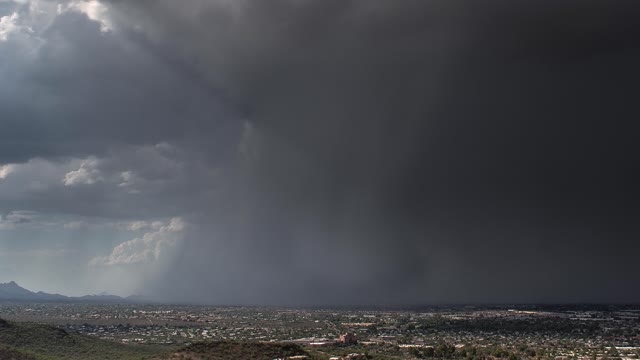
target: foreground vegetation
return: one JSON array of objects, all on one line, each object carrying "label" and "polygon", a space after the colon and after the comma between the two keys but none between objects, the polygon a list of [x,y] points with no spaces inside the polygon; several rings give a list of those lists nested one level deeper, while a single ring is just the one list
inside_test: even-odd
[{"label": "foreground vegetation", "polygon": [[179,348],[166,346],[123,344],[67,331],[54,326],[31,323],[10,322],[0,319],[0,360],[103,360],[138,360],[147,359],[159,360],[170,359],[211,360],[242,359],[269,360],[300,355],[306,355],[311,360],[324,358],[323,356],[305,351],[301,346],[293,344],[228,341],[199,342]]},{"label": "foreground vegetation", "polygon": [[8,346],[0,345],[0,359],[5,360],[38,360],[39,358],[34,354],[29,354],[28,352],[15,349]]},{"label": "foreground vegetation", "polygon": [[8,322],[0,319],[0,359],[8,359],[25,360],[29,359],[54,360],[62,359],[79,360],[94,359],[98,360],[127,359],[136,360],[156,358],[166,352],[166,348],[156,346],[126,345],[70,332],[53,326],[29,323]]},{"label": "foreground vegetation", "polygon": [[309,359],[321,359],[315,355],[309,353],[299,346],[294,344],[227,341],[216,341],[212,342],[203,342],[192,344],[181,349],[170,356],[171,360],[183,359],[196,360],[215,360],[240,359],[271,360],[277,358],[284,358],[304,355],[309,357]]}]

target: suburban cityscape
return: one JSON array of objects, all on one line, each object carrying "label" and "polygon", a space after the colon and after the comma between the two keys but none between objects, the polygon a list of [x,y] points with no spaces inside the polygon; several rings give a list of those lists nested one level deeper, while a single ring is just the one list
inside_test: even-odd
[{"label": "suburban cityscape", "polygon": [[541,306],[531,305],[509,306],[445,306],[418,308],[356,309],[253,307],[173,305],[64,303],[36,303],[9,302],[0,304],[0,317],[10,321],[50,324],[69,332],[78,333],[105,340],[140,346],[162,346],[168,349],[203,342],[240,341],[296,344],[318,356],[336,359],[344,358],[415,359],[425,358],[510,359],[614,359],[631,360],[640,357],[640,307],[618,305],[602,306],[575,305]]}]

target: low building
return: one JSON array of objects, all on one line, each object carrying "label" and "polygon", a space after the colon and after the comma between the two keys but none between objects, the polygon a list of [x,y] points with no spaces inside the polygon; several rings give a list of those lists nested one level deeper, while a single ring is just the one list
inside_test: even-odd
[{"label": "low building", "polygon": [[341,343],[348,345],[357,344],[358,340],[355,334],[351,333],[346,333],[342,335],[341,334],[339,341]]}]

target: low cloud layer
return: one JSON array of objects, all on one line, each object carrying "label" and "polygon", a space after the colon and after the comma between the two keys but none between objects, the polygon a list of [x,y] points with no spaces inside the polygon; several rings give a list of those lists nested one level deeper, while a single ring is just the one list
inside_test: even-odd
[{"label": "low cloud layer", "polygon": [[[58,291],[140,293],[174,301],[247,304],[491,302],[635,301],[640,294],[624,285],[634,280],[639,193],[633,155],[637,152],[635,90],[638,79],[637,19],[640,9],[634,2],[556,2],[388,1],[195,0],[85,1],[0,1],[0,247],[12,252],[55,248],[70,250],[66,263],[49,260],[37,274],[24,270],[23,280],[36,286],[54,284],[44,279],[43,268],[75,276]],[[18,262],[7,265],[14,277],[23,269]]]}]

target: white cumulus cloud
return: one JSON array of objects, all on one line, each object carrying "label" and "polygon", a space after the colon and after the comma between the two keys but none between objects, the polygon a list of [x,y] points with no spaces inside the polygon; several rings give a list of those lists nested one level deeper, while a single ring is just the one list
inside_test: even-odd
[{"label": "white cumulus cloud", "polygon": [[99,1],[95,0],[82,0],[78,1],[72,1],[64,7],[62,4],[58,5],[58,14],[67,11],[76,11],[85,14],[90,19],[99,23],[101,32],[108,32],[112,30],[112,24],[108,16],[109,11],[106,5]]},{"label": "white cumulus cloud", "polygon": [[97,182],[102,181],[102,177],[100,172],[98,168],[98,160],[95,158],[88,158],[82,162],[80,168],[76,170],[68,172],[65,176],[64,181],[65,186],[69,186],[82,184],[87,185],[95,184]]},{"label": "white cumulus cloud", "polygon": [[161,227],[165,225],[160,221],[152,221],[154,222],[146,221],[135,221],[131,222],[126,225],[126,229],[130,231],[137,231],[150,229],[157,230],[161,228]]},{"label": "white cumulus cloud", "polygon": [[0,165],[0,179],[4,179],[15,170],[15,166],[10,164],[8,165]]},{"label": "white cumulus cloud", "polygon": [[0,17],[0,41],[7,41],[10,34],[11,34],[21,29],[17,22],[19,18],[19,13],[14,12],[13,14],[5,16]]},{"label": "white cumulus cloud", "polygon": [[[183,237],[183,231],[187,225],[179,216],[172,219],[158,228],[144,234],[142,237],[133,239],[120,244],[114,248],[111,254],[107,256],[97,257],[93,258],[88,264],[93,267],[102,266],[124,265],[135,264],[152,264],[169,255],[176,247]],[[133,227],[142,226],[141,223],[132,224]]]}]

